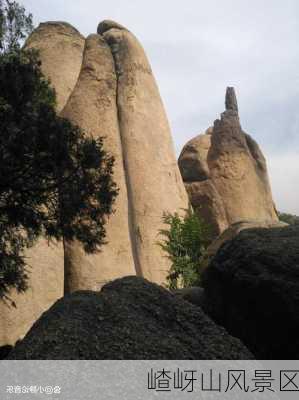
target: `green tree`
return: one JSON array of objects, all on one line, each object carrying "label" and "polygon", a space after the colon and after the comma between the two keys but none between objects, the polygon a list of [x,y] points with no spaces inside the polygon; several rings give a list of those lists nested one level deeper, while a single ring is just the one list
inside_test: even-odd
[{"label": "green tree", "polygon": [[20,48],[20,46],[29,33],[33,30],[32,14],[27,14],[25,8],[21,5],[14,1],[4,0],[0,0],[0,49],[2,52],[15,50]]},{"label": "green tree", "polygon": [[299,216],[298,216],[291,214],[278,212],[279,220],[283,222],[287,223],[291,225],[299,225]]},{"label": "green tree", "polygon": [[201,262],[207,248],[210,243],[210,229],[194,211],[189,207],[184,217],[180,217],[177,213],[173,214],[168,213],[163,216],[163,221],[168,227],[168,229],[162,229],[159,233],[163,236],[163,240],[158,243],[166,253],[171,262],[171,267],[167,279],[169,289],[175,289],[182,287],[188,287],[200,284]]},{"label": "green tree", "polygon": [[14,20],[10,16],[7,23],[2,26],[2,32],[10,31],[2,36],[3,50],[0,56],[0,235],[0,298],[9,300],[9,291],[14,287],[20,292],[27,290],[28,280],[28,272],[24,255],[26,248],[32,246],[41,235],[50,240],[77,240],[81,242],[86,252],[97,252],[105,242],[105,219],[113,210],[113,205],[118,192],[113,179],[113,169],[114,159],[103,149],[103,139],[96,140],[91,137],[87,137],[81,129],[55,114],[55,93],[41,72],[41,66],[36,52],[21,50],[19,44],[23,37],[28,20],[23,9],[15,3],[5,2],[19,10]]}]

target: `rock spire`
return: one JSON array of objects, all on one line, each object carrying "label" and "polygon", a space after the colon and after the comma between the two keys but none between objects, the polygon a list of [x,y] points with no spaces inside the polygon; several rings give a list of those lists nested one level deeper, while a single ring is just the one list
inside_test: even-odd
[{"label": "rock spire", "polygon": [[183,149],[179,158],[179,166],[191,202],[193,206],[211,226],[215,237],[221,233],[232,224],[242,221],[276,222],[278,219],[272,197],[268,175],[266,161],[257,143],[247,134],[243,131],[239,120],[237,100],[234,88],[228,87],[226,92],[225,103],[226,110],[221,114],[221,118],[216,120],[212,129],[188,142]]}]

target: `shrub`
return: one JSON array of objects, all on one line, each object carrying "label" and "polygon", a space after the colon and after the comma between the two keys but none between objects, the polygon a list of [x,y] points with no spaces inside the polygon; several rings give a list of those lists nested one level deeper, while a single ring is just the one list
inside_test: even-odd
[{"label": "shrub", "polygon": [[185,216],[181,217],[178,213],[173,214],[167,213],[163,215],[163,221],[168,227],[168,229],[163,229],[158,232],[165,238],[158,243],[167,255],[171,262],[171,266],[167,280],[167,285],[169,289],[177,289],[181,287],[187,287],[200,285],[201,262],[207,247],[210,243],[210,229],[190,207],[186,212]]}]

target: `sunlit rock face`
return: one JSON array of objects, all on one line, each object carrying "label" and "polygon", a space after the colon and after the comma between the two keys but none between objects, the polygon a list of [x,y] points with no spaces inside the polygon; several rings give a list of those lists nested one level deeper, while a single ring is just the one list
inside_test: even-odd
[{"label": "sunlit rock face", "polygon": [[179,160],[179,165],[184,182],[192,204],[199,213],[211,226],[214,238],[221,233],[232,224],[241,221],[277,221],[278,217],[273,202],[265,159],[257,143],[247,134],[243,131],[240,123],[236,96],[233,88],[227,88],[225,103],[227,109],[221,114],[221,118],[215,121],[213,128],[209,128],[204,134],[200,135],[188,142],[182,151]]},{"label": "sunlit rock face", "polygon": [[143,276],[152,281],[160,283],[164,282],[170,266],[169,261],[156,243],[158,239],[158,230],[164,228],[161,219],[164,212],[180,212],[188,207],[188,200],[177,165],[168,120],[160,96],[158,88],[149,63],[142,47],[134,35],[124,28],[110,21],[105,21],[98,26],[98,31],[110,47],[114,58],[117,81],[117,98],[118,120],[123,151],[129,203],[132,246],[134,254],[137,274]]},{"label": "sunlit rock face", "polygon": [[81,289],[97,290],[113,279],[128,275],[138,275],[157,283],[164,283],[171,264],[157,244],[159,230],[165,227],[162,222],[163,213],[184,212],[189,202],[176,161],[169,125],[156,82],[144,50],[133,34],[116,22],[104,21],[98,26],[98,33],[85,38],[72,26],[63,22],[49,22],[41,24],[27,40],[26,47],[38,49],[42,65],[42,70],[57,92],[57,112],[79,126],[89,135],[95,137],[104,136],[106,150],[115,157],[114,179],[119,189],[119,194],[115,206],[115,213],[108,218],[106,226],[108,243],[96,255],[86,255],[79,243],[49,244],[42,240],[28,252],[28,261],[31,267],[30,290],[23,295],[11,294],[18,308],[12,310],[0,304],[0,345],[13,344],[26,333],[34,321],[59,298],[63,295],[64,291],[71,292]]}]

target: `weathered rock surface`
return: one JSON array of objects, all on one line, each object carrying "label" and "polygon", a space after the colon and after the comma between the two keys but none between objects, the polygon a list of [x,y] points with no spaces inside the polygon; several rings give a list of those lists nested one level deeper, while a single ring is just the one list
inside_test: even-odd
[{"label": "weathered rock surface", "polygon": [[22,342],[9,355],[9,359],[193,359],[249,359],[253,357],[240,341],[228,335],[223,328],[219,327],[204,314],[200,308],[178,298],[166,290],[141,278],[135,277],[127,277],[115,281],[103,287],[100,293],[85,291],[73,293],[60,300],[36,322],[31,330]]},{"label": "weathered rock surface", "polygon": [[[215,121],[213,133],[211,139],[211,145],[207,159],[212,180],[223,201],[229,224],[244,220],[277,221],[278,219],[273,203],[268,177],[265,160],[256,143],[249,136],[244,134],[240,124],[236,106],[232,109],[228,109],[221,115],[221,119]],[[227,104],[234,104],[235,99],[226,99]],[[226,97],[233,96],[229,90]]]},{"label": "weathered rock surface", "polygon": [[210,230],[211,238],[215,238],[229,226],[225,208],[222,199],[211,179],[209,179],[199,182],[193,182],[185,184],[186,190],[189,196],[190,201],[194,209],[202,218],[209,226]]},{"label": "weathered rock surface", "polygon": [[42,64],[42,70],[45,76],[50,79],[52,86],[55,88],[57,97],[57,111],[60,112],[65,105],[76,84],[81,68],[85,39],[74,27],[67,23],[63,22],[47,22],[40,24],[38,28],[31,34],[26,43],[26,48],[33,48],[38,50]]},{"label": "weathered rock surface", "polygon": [[103,246],[100,253],[93,255],[87,255],[80,244],[76,242],[70,243],[65,243],[65,260],[66,274],[65,279],[66,291],[70,292],[83,289],[97,290],[105,283],[116,278],[136,273],[132,250],[129,228],[128,209],[128,197],[125,173],[123,166],[123,159],[116,101],[117,82],[113,58],[109,47],[104,39],[99,35],[90,35],[86,40],[82,68],[75,88],[61,115],[78,125],[89,135],[96,138],[100,136],[105,137],[104,145],[106,150],[115,157],[114,173],[113,177],[119,189],[119,194],[114,206],[115,212],[109,219],[106,226],[107,238],[107,244]]},{"label": "weathered rock surface", "polygon": [[226,111],[221,115],[221,119],[215,121],[213,129],[209,128],[207,132],[191,140],[183,149],[179,159],[179,166],[191,203],[198,212],[211,226],[215,237],[222,232],[232,224],[244,220],[275,222],[279,220],[273,203],[265,159],[257,143],[247,134],[243,132],[239,121],[237,99],[233,88],[227,88],[226,99]]},{"label": "weathered rock surface", "polygon": [[280,221],[275,222],[251,221],[241,221],[231,225],[230,227],[223,231],[221,235],[215,239],[209,247],[208,247],[206,256],[210,259],[214,256],[223,244],[228,241],[233,239],[235,237],[242,231],[247,229],[258,228],[272,229],[285,227],[289,225]]},{"label": "weathered rock surface", "polygon": [[289,226],[287,227],[270,229],[264,228],[244,230],[236,237],[222,246],[203,275],[203,285],[205,289],[204,306],[205,311],[213,318],[215,322],[225,327],[229,333],[241,339],[258,359],[299,359],[299,339],[298,335],[299,319],[299,226]]},{"label": "weathered rock surface", "polygon": [[99,26],[98,35],[91,35],[86,41],[78,31],[67,23],[59,22],[49,22],[40,25],[26,42],[26,47],[39,50],[43,72],[57,92],[57,111],[85,130],[87,134],[94,136],[104,136],[106,150],[114,155],[116,160],[114,178],[120,190],[116,205],[116,213],[110,217],[106,226],[109,244],[102,248],[102,252],[96,255],[86,255],[78,243],[69,243],[54,245],[42,240],[28,253],[28,260],[32,270],[30,285],[31,289],[24,295],[11,295],[18,309],[10,309],[0,303],[0,345],[14,344],[16,340],[22,337],[41,313],[63,295],[64,285],[68,292],[80,289],[97,289],[109,280],[129,274],[137,274],[156,282],[164,282],[170,263],[157,244],[159,231],[162,227],[162,216],[164,212],[177,212],[188,207],[188,198],[176,162],[168,123],[155,80],[143,49],[134,36],[122,26],[112,21],[103,21]]},{"label": "weathered rock surface", "polygon": [[58,247],[55,243],[49,244],[44,240],[40,240],[37,244],[26,253],[28,268],[30,273],[29,288],[24,294],[19,294],[15,291],[10,292],[10,298],[16,304],[16,308],[12,307],[5,303],[0,302],[0,345],[14,345],[17,340],[21,339],[39,317],[46,310],[58,299],[63,295],[64,278],[63,265],[63,252],[62,245]]},{"label": "weathered rock surface", "polygon": [[[24,336],[35,320],[58,299],[63,295],[64,281],[64,256],[62,244],[49,243],[41,238],[35,246],[28,251],[26,255],[30,273],[29,290],[24,294],[18,294],[13,291],[10,295],[11,299],[16,303],[17,308],[9,307],[0,301],[0,345],[11,345]],[[75,28],[68,24],[60,22],[42,23],[32,34],[26,42],[26,48],[39,49],[39,56],[41,60],[43,73],[51,82],[56,91],[58,112],[63,108],[76,83],[81,68],[84,43],[84,39]]]},{"label": "weathered rock surface", "polygon": [[132,219],[132,246],[134,247],[136,272],[152,281],[159,283],[165,282],[166,275],[170,267],[170,263],[156,243],[159,238],[158,231],[163,228],[162,217],[164,212],[180,212],[180,210],[188,208],[188,199],[177,165],[169,126],[156,82],[144,51],[136,38],[128,30],[110,21],[103,21],[98,28],[98,32],[104,37],[111,49],[114,58],[118,84],[117,89],[117,101],[119,121],[119,126],[123,150],[130,208],[130,215]]},{"label": "weathered rock surface", "polygon": [[179,158],[179,162],[180,170],[182,177],[185,183],[192,182],[198,182],[207,180],[210,176],[209,168],[207,162],[208,152],[211,146],[211,134],[206,133],[196,137],[188,142],[184,147]]}]

